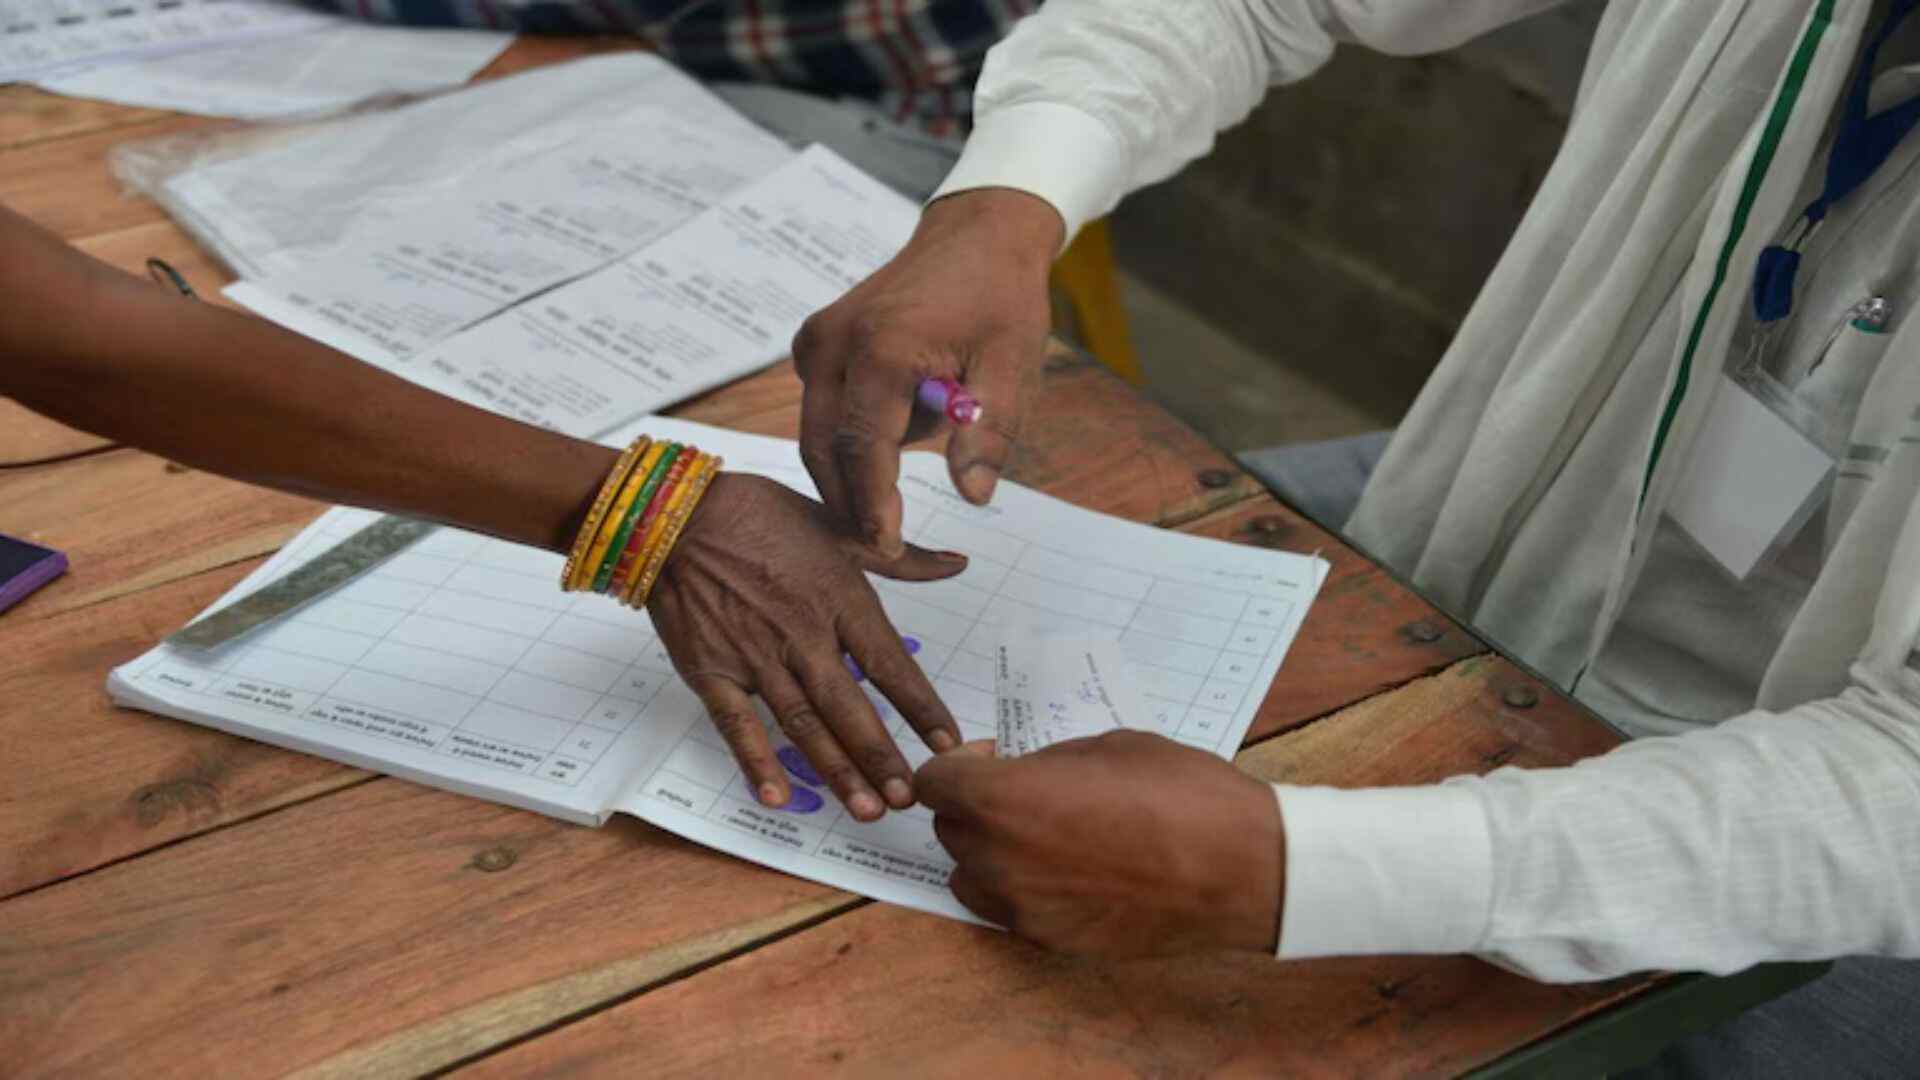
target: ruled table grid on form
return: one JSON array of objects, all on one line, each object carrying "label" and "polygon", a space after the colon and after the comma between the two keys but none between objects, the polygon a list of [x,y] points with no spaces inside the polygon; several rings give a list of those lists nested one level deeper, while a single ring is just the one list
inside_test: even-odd
[{"label": "ruled table grid on form", "polygon": [[[275,708],[290,715],[571,787],[597,764],[672,675],[671,665],[646,619],[595,597],[559,593],[553,585],[560,562],[554,555],[470,534],[443,529],[349,586],[201,663],[177,652],[141,676],[232,701]],[[317,553],[371,521],[374,514],[338,510],[288,554],[293,563]]]}]

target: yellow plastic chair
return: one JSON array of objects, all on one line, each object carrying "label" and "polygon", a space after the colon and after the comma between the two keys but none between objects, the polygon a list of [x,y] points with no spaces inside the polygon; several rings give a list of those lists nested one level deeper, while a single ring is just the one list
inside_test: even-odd
[{"label": "yellow plastic chair", "polygon": [[1078,340],[1089,352],[1130,384],[1143,386],[1144,376],[1130,338],[1127,316],[1120,297],[1109,225],[1105,218],[1085,226],[1052,267],[1050,282],[1057,304],[1064,304]]}]

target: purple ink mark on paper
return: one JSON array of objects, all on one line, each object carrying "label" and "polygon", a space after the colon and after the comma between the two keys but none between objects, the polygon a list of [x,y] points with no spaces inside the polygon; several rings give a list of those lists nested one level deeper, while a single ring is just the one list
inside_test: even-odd
[{"label": "purple ink mark on paper", "polygon": [[779,748],[776,752],[776,756],[789,773],[799,780],[812,785],[823,786],[825,782],[797,747],[788,745]]},{"label": "purple ink mark on paper", "polygon": [[790,798],[780,809],[789,813],[810,814],[820,811],[825,804],[822,796],[810,788],[796,786],[791,788]]},{"label": "purple ink mark on paper", "polygon": [[902,641],[906,651],[910,656],[916,655],[921,651],[922,645],[918,639],[910,635],[902,635]]},{"label": "purple ink mark on paper", "polygon": [[865,674],[850,654],[843,654],[843,661],[852,678],[857,682],[865,682]]}]

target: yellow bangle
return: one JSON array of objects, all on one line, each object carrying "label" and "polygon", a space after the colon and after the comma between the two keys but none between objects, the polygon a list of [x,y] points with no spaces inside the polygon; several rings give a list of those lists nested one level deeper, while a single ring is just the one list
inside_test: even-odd
[{"label": "yellow bangle", "polygon": [[638,457],[647,449],[652,441],[645,435],[639,437],[623,451],[606,477],[578,532],[563,569],[560,583],[563,591],[575,591],[574,581],[579,566],[593,537],[598,533],[611,503]]},{"label": "yellow bangle", "polygon": [[652,442],[624,480],[619,492],[601,523],[586,557],[576,569],[573,581],[573,591],[588,589],[621,523],[634,502],[645,479],[666,451],[668,443]]},{"label": "yellow bangle", "polygon": [[645,576],[645,570],[652,563],[661,539],[665,534],[670,523],[686,504],[698,478],[704,471],[711,456],[704,454],[697,454],[692,464],[677,486],[666,494],[666,500],[646,532],[635,570],[617,598],[627,604]]},{"label": "yellow bangle", "polygon": [[677,511],[665,524],[661,535],[649,554],[646,569],[622,600],[630,606],[637,608],[644,605],[683,529],[691,518],[707,489],[720,471],[723,459],[709,455],[705,462],[706,467],[696,476],[690,476],[685,482],[687,494]]}]

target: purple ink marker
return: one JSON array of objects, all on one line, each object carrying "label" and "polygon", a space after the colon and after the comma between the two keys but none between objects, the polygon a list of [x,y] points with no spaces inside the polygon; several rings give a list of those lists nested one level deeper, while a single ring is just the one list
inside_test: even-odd
[{"label": "purple ink marker", "polygon": [[945,377],[925,378],[919,385],[916,396],[918,403],[929,410],[940,413],[956,424],[967,425],[980,421],[984,412],[983,406],[956,380]]},{"label": "purple ink marker", "polygon": [[805,783],[817,786],[824,786],[824,781],[797,747],[789,745],[780,747],[776,752],[776,757],[790,774]]}]

